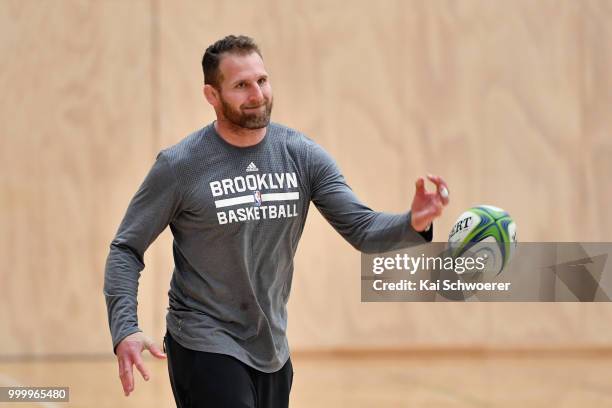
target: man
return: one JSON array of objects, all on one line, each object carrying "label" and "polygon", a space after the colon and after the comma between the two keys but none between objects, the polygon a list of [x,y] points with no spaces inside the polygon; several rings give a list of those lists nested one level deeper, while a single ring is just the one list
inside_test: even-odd
[{"label": "man", "polygon": [[206,99],[214,108],[217,120],[190,135],[174,146],[162,151],[132,201],[112,243],[106,266],[104,290],[113,342],[118,361],[121,380],[126,397],[134,388],[133,365],[147,381],[150,376],[140,354],[146,348],[157,358],[167,357],[138,327],[136,302],[138,281],[146,249],[169,224],[174,237],[173,248],[175,266],[170,287],[165,341],[171,385],[178,407],[287,407],[293,374],[286,335],[286,308],[293,272],[293,259],[311,200],[335,229],[358,250],[366,252],[384,251],[430,241],[432,237],[431,223],[448,203],[448,189],[441,177],[427,176],[438,187],[435,192],[426,192],[423,177],[417,180],[411,211],[397,215],[375,212],[360,202],[349,188],[334,161],[322,148],[301,133],[270,121],[273,100],[271,86],[259,49],[252,39],[244,36],[227,36],[207,48],[202,61],[205,83],[203,90]]}]

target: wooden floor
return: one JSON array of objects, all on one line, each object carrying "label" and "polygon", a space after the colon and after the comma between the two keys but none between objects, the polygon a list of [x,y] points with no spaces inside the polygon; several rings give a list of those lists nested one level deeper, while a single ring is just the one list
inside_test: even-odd
[{"label": "wooden floor", "polygon": [[[290,407],[297,408],[351,407],[521,407],[612,407],[612,359],[608,357],[514,357],[458,357],[438,358],[416,356],[351,358],[300,356],[293,356],[295,374]],[[146,360],[152,371],[152,379],[146,384],[139,376],[135,391],[128,399],[122,395],[115,362],[111,360],[73,361],[0,362],[0,386],[70,386],[71,403],[8,404],[0,402],[0,407],[65,407],[110,408],[131,407],[168,408],[174,406],[165,363]]]}]

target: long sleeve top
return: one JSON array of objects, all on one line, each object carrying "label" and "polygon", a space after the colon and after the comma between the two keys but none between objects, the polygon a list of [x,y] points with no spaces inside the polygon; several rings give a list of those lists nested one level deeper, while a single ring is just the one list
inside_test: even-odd
[{"label": "long sleeve top", "polygon": [[218,135],[213,124],[208,125],[161,152],[131,202],[110,247],[105,269],[104,292],[114,348],[127,335],[140,331],[137,316],[137,289],[145,251],[161,232],[169,225],[173,235],[174,269],[170,285],[167,329],[177,342],[189,349],[230,355],[262,372],[274,372],[281,368],[290,356],[287,338],[287,304],[293,276],[293,261],[311,201],[331,225],[356,249],[363,252],[381,252],[431,241],[432,230],[420,234],[411,227],[410,213],[392,214],[374,211],[359,201],[348,185],[335,162],[325,150],[300,132],[271,122],[262,141],[250,147],[237,147],[228,143]]}]

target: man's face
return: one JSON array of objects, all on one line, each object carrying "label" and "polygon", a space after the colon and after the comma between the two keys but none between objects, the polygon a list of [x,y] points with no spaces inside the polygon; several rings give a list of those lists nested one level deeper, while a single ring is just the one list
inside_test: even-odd
[{"label": "man's face", "polygon": [[219,66],[221,76],[220,81],[220,95],[221,110],[226,119],[237,126],[248,129],[258,129],[266,127],[269,123],[273,104],[272,91],[262,59],[255,51],[249,54],[242,55],[227,53],[222,56]]}]

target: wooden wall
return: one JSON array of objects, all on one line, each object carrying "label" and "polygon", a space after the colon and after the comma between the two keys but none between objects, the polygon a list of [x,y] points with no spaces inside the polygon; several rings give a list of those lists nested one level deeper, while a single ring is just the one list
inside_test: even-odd
[{"label": "wooden wall", "polygon": [[[164,1],[160,0],[94,1],[0,0],[0,127],[0,164],[2,171],[0,194],[0,355],[111,352],[102,289],[104,263],[109,245],[130,199],[160,150],[214,119],[213,112],[202,97],[200,59],[206,46],[228,33],[251,34],[261,45],[275,94],[274,120],[304,131],[333,154],[357,194],[376,210],[403,211],[410,206],[414,178],[431,171],[447,178],[453,200],[435,229],[435,239],[443,241],[458,214],[474,204],[489,203],[506,208],[517,221],[520,241],[611,241],[612,218],[607,208],[612,199],[612,76],[612,1],[376,1]],[[341,239],[313,208],[298,253],[290,308],[289,335],[294,349],[405,347],[466,347],[612,346],[611,312],[608,304],[360,304],[359,254]],[[171,268],[171,236],[167,230],[149,250],[140,289],[140,325],[159,340],[162,336]]]}]

